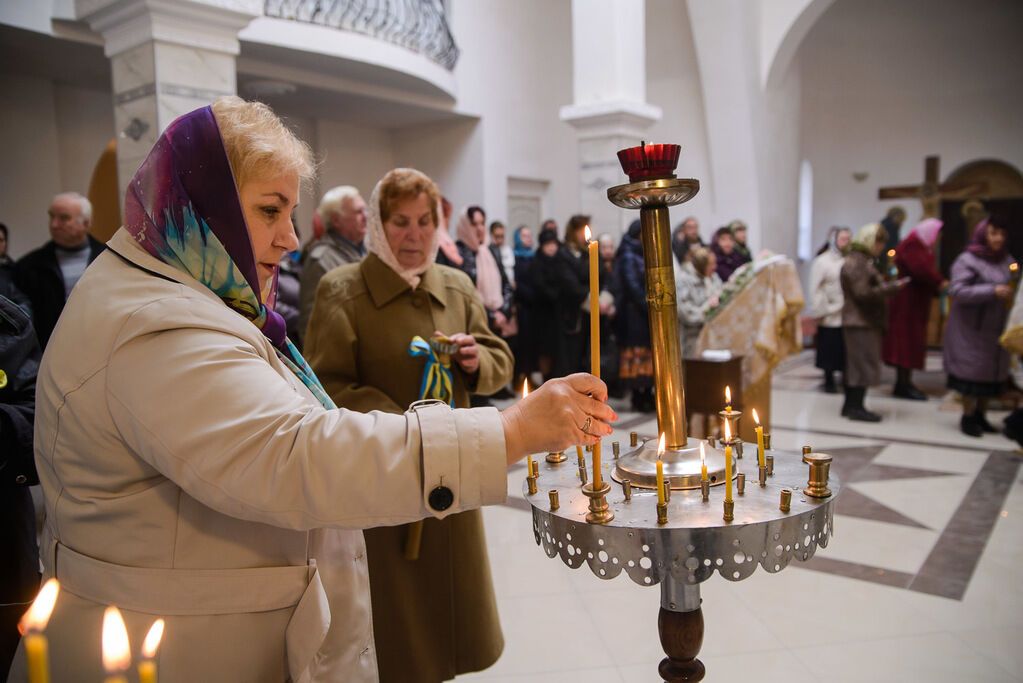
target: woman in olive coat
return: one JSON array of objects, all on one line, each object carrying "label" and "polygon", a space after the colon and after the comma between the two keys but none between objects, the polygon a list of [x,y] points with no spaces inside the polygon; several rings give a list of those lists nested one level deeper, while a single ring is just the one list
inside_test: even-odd
[{"label": "woman in olive coat", "polygon": [[[320,283],[306,341],[306,356],[335,402],[353,410],[403,413],[415,400],[438,397],[456,407],[468,407],[470,393],[492,394],[511,380],[513,357],[506,343],[489,330],[485,309],[470,278],[459,270],[436,264],[439,193],[430,178],[412,169],[393,169],[378,183],[369,204],[369,254],[361,263],[342,266],[329,273]],[[380,681],[444,681],[458,674],[489,668],[501,654],[503,645],[480,512],[476,510],[414,524],[372,529],[365,531]],[[450,360],[450,393],[438,394],[423,380],[427,357],[409,355],[414,338],[428,340],[438,332],[448,337],[454,350]]]}]

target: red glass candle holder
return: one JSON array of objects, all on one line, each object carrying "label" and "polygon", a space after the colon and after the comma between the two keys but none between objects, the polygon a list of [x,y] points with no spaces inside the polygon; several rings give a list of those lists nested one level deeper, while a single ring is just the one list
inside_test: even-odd
[{"label": "red glass candle holder", "polygon": [[681,149],[680,145],[672,144],[644,144],[639,146],[621,150],[617,154],[623,170],[628,176],[631,182],[646,180],[675,178],[674,174],[680,155]]}]

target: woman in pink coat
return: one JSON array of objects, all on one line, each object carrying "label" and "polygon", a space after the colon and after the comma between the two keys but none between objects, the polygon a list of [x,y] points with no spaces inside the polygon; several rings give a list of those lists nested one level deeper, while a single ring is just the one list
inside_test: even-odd
[{"label": "woman in pink coat", "polygon": [[913,400],[926,400],[926,396],[912,384],[912,370],[923,370],[926,352],[926,335],[932,300],[944,284],[944,278],[935,266],[934,246],[937,242],[943,222],[935,218],[926,218],[913,228],[911,232],[896,247],[895,263],[900,277],[908,277],[910,282],[891,299],[889,306],[889,321],[883,344],[883,361],[896,368],[897,378],[893,393],[895,397]]}]

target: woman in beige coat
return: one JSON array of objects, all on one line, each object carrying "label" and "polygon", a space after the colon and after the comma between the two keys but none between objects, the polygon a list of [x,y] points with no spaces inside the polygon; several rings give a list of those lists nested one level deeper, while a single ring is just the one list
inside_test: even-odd
[{"label": "woman in beige coat", "polygon": [[[100,680],[100,626],[105,605],[121,606],[135,651],[147,626],[159,615],[168,621],[159,660],[161,683],[208,681],[375,681],[377,677],[362,529],[437,517],[505,500],[507,465],[531,451],[563,447],[611,432],[604,385],[584,375],[548,385],[510,409],[453,410],[439,403],[396,414],[336,410],[304,360],[283,335],[283,321],[272,312],[277,263],[297,243],[290,218],[298,199],[300,178],[311,174],[310,153],[265,106],[226,98],[171,122],[131,182],[126,199],[125,224],[79,281],[54,332],[38,374],[35,452],[47,515],[42,547],[45,576],[59,579],[63,587],[47,630],[53,682]],[[25,680],[24,659],[19,652],[10,680]],[[590,437],[580,431],[590,415]]]},{"label": "woman in beige coat", "polygon": [[[377,184],[368,206],[368,256],[360,263],[336,268],[321,281],[307,336],[305,355],[335,402],[362,411],[377,410],[400,414],[417,399],[438,398],[458,408],[469,407],[469,393],[488,395],[510,382],[514,362],[507,344],[489,330],[486,311],[472,281],[460,270],[436,263],[439,192],[429,177],[414,169],[395,169]],[[503,645],[480,510],[474,510],[411,525],[385,526],[365,531],[380,678],[383,683],[433,683],[491,666],[501,654]],[[439,330],[456,350],[446,367],[426,343]],[[443,379],[432,386],[430,372]]]}]

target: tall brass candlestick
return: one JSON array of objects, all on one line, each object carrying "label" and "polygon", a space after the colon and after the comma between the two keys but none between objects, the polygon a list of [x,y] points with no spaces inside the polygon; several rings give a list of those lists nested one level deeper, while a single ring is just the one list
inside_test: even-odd
[{"label": "tall brass candlestick", "polygon": [[687,427],[686,423],[681,351],[678,332],[679,327],[671,245],[669,211],[666,205],[642,206],[640,213],[646,275],[646,287],[654,369],[658,431],[665,434],[667,448],[680,449],[687,445]]}]

